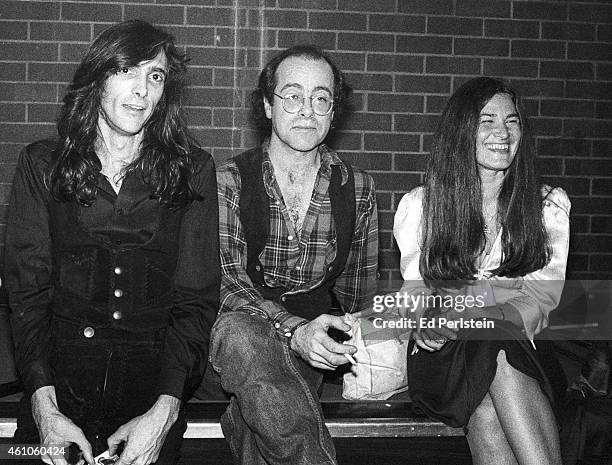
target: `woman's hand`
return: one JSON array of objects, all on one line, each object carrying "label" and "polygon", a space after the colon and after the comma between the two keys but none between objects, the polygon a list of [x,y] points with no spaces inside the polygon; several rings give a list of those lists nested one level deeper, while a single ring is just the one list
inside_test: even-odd
[{"label": "woman's hand", "polygon": [[417,322],[418,329],[411,334],[417,346],[431,352],[439,350],[450,340],[456,340],[457,336],[456,333],[458,329],[452,326],[448,328],[447,324],[449,320],[445,314],[440,314],[438,310],[427,309],[424,314]]}]

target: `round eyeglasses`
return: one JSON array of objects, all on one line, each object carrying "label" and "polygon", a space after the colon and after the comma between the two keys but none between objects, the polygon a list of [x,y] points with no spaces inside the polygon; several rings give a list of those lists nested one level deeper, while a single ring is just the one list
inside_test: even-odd
[{"label": "round eyeglasses", "polygon": [[310,99],[312,109],[316,115],[323,116],[329,114],[333,106],[333,99],[326,95],[316,95],[309,97],[305,97],[299,94],[288,94],[284,96],[274,93],[273,94],[281,99],[283,108],[287,113],[294,114],[298,112],[303,106],[306,99]]}]

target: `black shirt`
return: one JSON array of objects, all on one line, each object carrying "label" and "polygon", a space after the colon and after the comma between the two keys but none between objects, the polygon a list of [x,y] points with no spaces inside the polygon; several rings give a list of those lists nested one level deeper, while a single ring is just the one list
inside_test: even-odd
[{"label": "black shirt", "polygon": [[81,332],[84,326],[98,333],[127,335],[163,328],[165,336],[161,357],[161,371],[157,388],[158,393],[183,398],[201,379],[206,365],[210,330],[219,306],[218,210],[214,164],[210,155],[199,149],[194,150],[195,169],[190,185],[203,197],[175,211],[163,206],[151,196],[151,189],[137,172],[127,175],[117,195],[104,176],[99,175],[96,201],[88,207],[73,202],[57,202],[44,184],[54,145],[50,140],[30,144],[20,155],[10,198],[5,257],[5,272],[16,350],[16,359],[26,390],[30,394],[42,386],[54,384],[53,371],[48,359],[53,338],[53,320],[67,321]]}]

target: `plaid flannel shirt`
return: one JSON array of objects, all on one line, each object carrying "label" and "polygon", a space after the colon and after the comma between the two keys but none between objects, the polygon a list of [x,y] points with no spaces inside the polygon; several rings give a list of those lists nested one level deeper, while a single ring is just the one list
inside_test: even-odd
[{"label": "plaid flannel shirt", "polygon": [[[319,149],[321,163],[309,208],[304,220],[301,236],[297,236],[283,201],[280,189],[274,175],[274,169],[264,145],[263,180],[270,202],[270,232],[265,248],[259,256],[264,269],[264,278],[267,285],[273,287],[282,286],[288,290],[285,294],[299,294],[315,289],[323,282],[326,268],[335,258],[337,249],[335,229],[328,190],[331,177],[331,165],[341,165],[343,185],[347,180],[348,174],[345,166],[336,153],[322,144]],[[246,272],[246,244],[239,213],[239,203],[241,187],[240,173],[234,161],[229,160],[217,168],[220,223],[219,224],[222,279],[220,312],[240,310],[260,315],[273,321],[277,331],[289,337],[305,319],[290,314],[280,304],[264,299],[254,286]],[[375,290],[378,252],[378,228],[376,200],[373,179],[364,171],[354,168],[356,207],[355,231],[344,271],[336,279],[334,292],[344,311],[351,312],[362,310],[370,306],[372,296]]]}]

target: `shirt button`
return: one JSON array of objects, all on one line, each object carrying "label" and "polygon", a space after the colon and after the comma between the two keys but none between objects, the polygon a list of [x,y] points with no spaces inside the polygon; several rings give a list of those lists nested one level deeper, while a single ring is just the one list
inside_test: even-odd
[{"label": "shirt button", "polygon": [[120,209],[117,209],[117,214],[120,215],[124,215],[125,211],[126,210],[122,208],[118,208]]},{"label": "shirt button", "polygon": [[286,238],[290,241],[292,241],[294,238],[294,236],[292,235],[290,235]]},{"label": "shirt button", "polygon": [[123,271],[121,267],[115,267],[114,269],[114,273],[117,275],[121,275]]},{"label": "shirt button", "polygon": [[256,271],[261,271],[261,267],[260,265],[256,265],[255,267]]},{"label": "shirt button", "polygon": [[274,324],[274,326],[276,329],[280,328],[281,324],[280,326],[280,322],[279,324],[278,322]]},{"label": "shirt button", "polygon": [[112,317],[113,315],[113,319],[118,320],[120,320],[122,317],[122,315],[121,311],[114,311]]},{"label": "shirt button", "polygon": [[90,338],[94,336],[95,332],[93,328],[91,327],[87,327],[83,329],[83,334],[86,338]]},{"label": "shirt button", "polygon": [[295,269],[299,271],[300,269],[301,271],[301,266],[300,265],[296,265]]},{"label": "shirt button", "polygon": [[122,297],[123,295],[123,291],[120,289],[116,289],[114,292],[114,296],[118,298]]},{"label": "shirt button", "polygon": [[330,272],[333,270],[333,266],[330,265],[327,269],[329,273]]},{"label": "shirt button", "polygon": [[285,302],[287,300],[286,296],[282,296],[281,299],[282,302]]},{"label": "shirt button", "polygon": [[287,332],[283,335],[285,335],[285,337],[291,337],[292,333],[291,332]]}]

